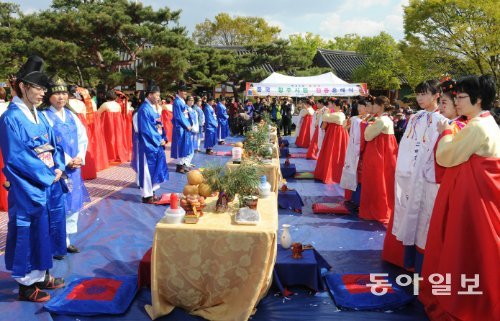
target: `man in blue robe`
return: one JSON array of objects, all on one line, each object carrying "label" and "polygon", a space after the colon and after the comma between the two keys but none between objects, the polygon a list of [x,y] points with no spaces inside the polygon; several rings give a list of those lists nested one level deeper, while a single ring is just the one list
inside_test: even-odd
[{"label": "man in blue robe", "polygon": [[228,122],[229,116],[227,112],[226,106],[222,103],[222,99],[217,102],[217,109],[216,109],[218,124],[218,143],[219,145],[223,145],[225,144],[224,140],[229,134],[229,126]]},{"label": "man in blue robe", "polygon": [[218,123],[216,114],[213,107],[214,102],[214,98],[209,98],[203,108],[205,119],[205,133],[204,148],[206,149],[206,153],[210,155],[214,153],[212,150],[217,143],[217,133]]},{"label": "man in blue robe", "polygon": [[52,250],[49,226],[49,203],[52,184],[58,184],[65,167],[52,129],[43,116],[35,107],[42,101],[48,80],[46,75],[42,73],[43,59],[32,55],[18,73],[15,87],[17,95],[9,105],[8,109],[0,119],[0,145],[4,159],[3,171],[10,184],[8,213],[9,217],[5,257],[6,268],[12,272],[12,276],[19,284],[19,299],[42,303],[50,299],[50,294],[43,290],[64,287],[64,279],[55,278],[47,272],[52,266]]},{"label": "man in blue robe", "polygon": [[173,105],[173,129],[171,151],[171,157],[177,160],[176,172],[185,173],[189,170],[189,160],[188,156],[192,153],[193,148],[191,135],[192,125],[189,119],[188,107],[185,102],[188,88],[185,84],[180,83],[177,89],[177,93]]},{"label": "man in blue robe", "polygon": [[146,99],[139,108],[134,119],[134,127],[137,131],[137,159],[138,181],[142,195],[142,202],[150,204],[157,202],[160,198],[153,194],[159,188],[161,184],[169,179],[165,148],[167,140],[160,117],[155,106],[161,102],[160,93],[160,88],[150,81],[146,94]]}]

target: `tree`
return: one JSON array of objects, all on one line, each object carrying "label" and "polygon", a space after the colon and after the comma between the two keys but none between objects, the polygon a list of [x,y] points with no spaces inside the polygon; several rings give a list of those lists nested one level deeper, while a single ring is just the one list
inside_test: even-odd
[{"label": "tree", "polygon": [[199,45],[220,46],[244,46],[255,43],[266,43],[275,40],[281,31],[279,27],[271,26],[262,17],[247,17],[241,16],[231,17],[226,13],[219,13],[214,19],[214,21],[207,19],[202,23],[196,25],[192,36],[194,41]]},{"label": "tree", "polygon": [[18,24],[30,32],[25,49],[16,53],[22,58],[36,52],[46,60],[49,73],[56,72],[71,82],[88,85],[96,83],[101,80],[111,86],[134,84],[136,76],[133,71],[128,73],[121,72],[123,68],[136,64],[139,78],[153,79],[164,86],[168,85],[174,80],[181,79],[188,66],[185,51],[189,44],[185,29],[177,25],[181,11],[172,11],[166,8],[155,10],[151,7],[124,0],[54,0],[51,9],[19,17]]},{"label": "tree", "polygon": [[373,37],[363,37],[360,41],[357,47],[357,52],[365,56],[365,64],[355,69],[353,73],[353,79],[357,82],[366,82],[371,89],[399,89],[401,82],[399,79],[402,71],[398,70],[398,65],[401,58],[401,55],[396,42],[388,33],[382,32],[378,35]]},{"label": "tree", "polygon": [[22,12],[20,10],[19,5],[11,3],[0,3],[0,77],[4,79],[6,75],[15,74],[21,65],[23,56],[21,53],[25,52],[29,37],[29,31],[20,23],[23,16]]},{"label": "tree", "polygon": [[[473,68],[472,72],[484,74],[489,73],[493,74],[498,85],[500,45],[500,10],[498,6],[498,1],[492,0],[473,1],[467,0],[410,0],[409,4],[404,11],[404,24],[406,39],[411,45],[424,50],[439,51],[441,55],[461,59],[464,64]],[[418,54],[418,50],[414,53]]]},{"label": "tree", "polygon": [[470,67],[457,57],[452,55],[442,50],[433,50],[419,46],[414,45],[405,41],[401,41],[398,45],[402,58],[399,62],[397,68],[405,77],[409,84],[413,89],[420,82],[431,79],[440,79],[444,74],[453,75],[451,74],[458,75],[469,74],[471,69]]},{"label": "tree", "polygon": [[289,42],[291,49],[299,51],[305,55],[305,59],[312,62],[313,59],[316,54],[318,49],[327,47],[327,43],[318,35],[314,35],[312,32],[308,32],[304,35],[298,34],[294,34],[289,36]]},{"label": "tree", "polygon": [[325,49],[335,50],[352,51],[356,51],[357,48],[361,40],[360,36],[356,34],[347,34],[341,37],[338,37],[340,36],[335,37],[333,41],[331,40],[328,41],[325,47]]}]

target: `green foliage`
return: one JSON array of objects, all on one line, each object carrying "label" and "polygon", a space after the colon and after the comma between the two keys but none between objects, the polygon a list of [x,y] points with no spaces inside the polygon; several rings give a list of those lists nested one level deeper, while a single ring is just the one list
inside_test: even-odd
[{"label": "green foliage", "polygon": [[207,183],[213,191],[225,192],[231,200],[237,193],[241,196],[240,201],[243,196],[247,196],[258,195],[258,187],[260,183],[260,176],[262,175],[262,171],[252,162],[243,160],[240,165],[236,166],[230,171],[224,168],[224,166],[219,164],[211,164],[206,167],[202,173]]},{"label": "green foliage", "polygon": [[223,165],[216,163],[209,163],[205,168],[202,173],[203,177],[204,177],[206,182],[210,187],[212,191],[222,191],[225,182],[224,181],[224,165]]},{"label": "green foliage", "polygon": [[352,51],[356,51],[358,46],[362,39],[359,35],[355,34],[346,34],[345,36],[339,37],[340,36],[335,37],[333,41],[329,40],[323,48],[326,49],[335,50]]},{"label": "green foliage", "polygon": [[[10,16],[2,10],[0,26],[4,27],[9,21],[13,27],[9,31],[17,34],[9,36],[14,39],[7,42],[1,41],[0,52],[5,53],[4,46],[11,48],[12,54],[6,53],[7,57],[17,56],[21,60],[34,53],[44,58],[48,65],[47,72],[52,73],[56,72],[68,80],[83,85],[95,84],[100,80],[111,86],[119,85],[131,85],[135,83],[135,75],[120,72],[120,69],[132,63],[142,61],[139,65],[138,74],[139,78],[153,78],[159,83],[165,85],[181,77],[187,68],[187,62],[184,53],[189,44],[185,30],[177,25],[180,13],[166,8],[155,10],[151,7],[125,0],[108,0],[96,1],[74,0],[55,0],[51,9],[21,16],[11,4],[1,4],[0,10],[7,7]],[[13,60],[7,60],[7,64],[13,64]],[[120,52],[129,56],[124,59]],[[16,40],[24,45],[16,45]],[[19,61],[13,65],[20,65]]]},{"label": "green foliage", "polygon": [[20,11],[19,5],[11,3],[5,3],[1,2],[0,7],[0,77],[4,79],[7,74],[15,74],[23,62],[24,53],[26,49],[30,33],[28,29],[21,22],[23,15]]},{"label": "green foliage", "polygon": [[225,172],[225,179],[224,190],[229,196],[240,195],[240,200],[242,200],[244,196],[251,196],[258,195],[258,188],[260,183],[260,179],[262,172],[256,164],[248,161],[243,161],[242,163],[230,171]]},{"label": "green foliage", "polygon": [[257,131],[250,130],[245,133],[244,148],[247,153],[253,157],[262,156],[260,157],[265,157],[267,152],[267,146],[265,145],[269,143],[269,132],[268,125],[266,125],[271,123],[270,122],[263,125],[257,125]]},{"label": "green foliage", "polygon": [[194,41],[200,45],[223,46],[245,46],[249,44],[270,42],[276,39],[281,30],[277,27],[269,25],[266,20],[260,17],[252,17],[238,16],[232,17],[226,13],[219,13],[214,19],[214,21],[207,19],[202,23],[196,25],[192,36]]},{"label": "green foliage", "polygon": [[410,0],[409,4],[405,9],[404,24],[406,39],[413,51],[414,57],[424,62],[427,55],[431,55],[430,64],[439,66],[439,62],[456,62],[448,67],[455,68],[460,64],[464,70],[448,70],[452,73],[460,74],[460,72],[473,73],[491,73],[497,80],[500,69],[500,8],[496,0],[471,1],[467,0]]},{"label": "green foliage", "polygon": [[368,87],[372,89],[399,89],[400,85],[398,63],[401,58],[401,54],[395,40],[388,33],[382,32],[378,35],[373,37],[363,37],[360,41],[357,47],[357,52],[365,56],[365,65],[358,67],[353,73],[353,78],[355,82],[364,82],[368,83]]}]

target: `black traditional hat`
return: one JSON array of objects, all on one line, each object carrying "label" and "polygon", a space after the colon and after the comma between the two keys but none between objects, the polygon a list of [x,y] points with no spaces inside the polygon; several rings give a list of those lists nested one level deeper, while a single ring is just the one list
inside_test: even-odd
[{"label": "black traditional hat", "polygon": [[39,86],[45,88],[47,87],[48,79],[47,75],[42,72],[43,68],[43,64],[44,62],[42,58],[38,56],[34,55],[29,57],[27,61],[20,69],[16,75],[17,79],[17,82],[21,82]]},{"label": "black traditional hat", "polygon": [[152,93],[155,92],[160,92],[160,87],[157,85],[156,84],[154,80],[150,80],[146,89],[146,94]]},{"label": "black traditional hat", "polygon": [[186,82],[180,81],[179,82],[177,85],[177,91],[188,91],[189,89],[189,87],[184,83]]},{"label": "black traditional hat", "polygon": [[47,96],[51,97],[50,96],[55,93],[62,92],[69,92],[68,87],[68,86],[64,80],[58,76],[54,75],[49,79],[48,84],[48,88]]}]

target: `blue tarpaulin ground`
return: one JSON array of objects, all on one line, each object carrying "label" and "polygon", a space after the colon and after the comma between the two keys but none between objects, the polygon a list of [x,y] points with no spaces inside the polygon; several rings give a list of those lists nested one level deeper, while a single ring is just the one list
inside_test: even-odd
[{"label": "blue tarpaulin ground", "polygon": [[[72,242],[82,249],[80,254],[69,255],[63,260],[54,262],[53,275],[65,277],[67,283],[80,277],[123,275],[132,275],[137,273],[139,263],[144,253],[151,247],[155,224],[162,217],[165,207],[142,204],[139,189],[132,184],[108,197],[81,213],[79,223],[79,231]],[[292,224],[290,230],[294,241],[313,245],[332,267],[334,273],[378,273],[383,272],[394,275],[403,272],[381,260],[381,251],[386,229],[379,223],[359,220],[355,214],[341,216],[312,214],[311,205],[315,202],[328,202],[339,200],[344,193],[337,185],[327,185],[311,180],[295,181],[289,178],[288,185],[300,194],[305,204],[302,214],[279,208],[279,224]],[[421,305],[416,301],[403,309],[389,313],[384,312],[339,311],[327,291],[314,294],[300,288],[292,290],[298,293],[286,300],[272,289],[257,307],[257,313],[250,319],[255,321],[332,320],[374,320],[415,321],[428,320]],[[141,289],[126,314],[118,316],[84,317],[51,315],[42,308],[42,304],[17,301],[17,285],[6,270],[3,255],[0,259],[0,320],[25,321],[59,321],[150,320],[143,307],[152,302],[149,289]],[[162,185],[159,194],[167,192],[181,192],[187,176],[176,173],[171,165],[170,181]],[[193,162],[199,166],[212,162],[225,162],[230,158],[196,154]],[[157,320],[203,320],[198,317],[191,316],[178,308],[173,313]],[[316,161],[300,159],[291,159],[299,171],[313,171]],[[293,148],[291,143],[290,153],[306,152],[304,149]],[[230,150],[231,146],[217,146],[217,150]]]}]

